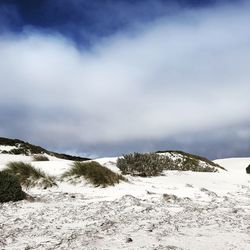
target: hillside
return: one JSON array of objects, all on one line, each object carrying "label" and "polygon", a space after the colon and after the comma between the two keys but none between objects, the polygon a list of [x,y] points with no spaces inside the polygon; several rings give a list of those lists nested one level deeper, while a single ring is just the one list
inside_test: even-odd
[{"label": "hillside", "polygon": [[156,153],[161,154],[159,155],[164,155],[172,159],[173,160],[173,164],[178,166],[184,170],[186,165],[187,166],[190,165],[194,166],[194,168],[198,168],[203,169],[209,168],[213,169],[214,172],[216,172],[220,170],[225,170],[225,168],[224,168],[218,164],[212,161],[211,161],[204,157],[188,153],[181,151],[174,150],[170,150],[168,151],[157,151]]},{"label": "hillside", "polygon": [[80,161],[91,160],[88,158],[78,156],[74,156],[66,154],[58,153],[47,150],[43,148],[18,139],[12,139],[8,138],[0,137],[0,153],[5,154],[20,155],[24,155],[29,156],[27,155],[42,154],[46,154],[48,155],[57,157],[57,158],[69,160]]}]

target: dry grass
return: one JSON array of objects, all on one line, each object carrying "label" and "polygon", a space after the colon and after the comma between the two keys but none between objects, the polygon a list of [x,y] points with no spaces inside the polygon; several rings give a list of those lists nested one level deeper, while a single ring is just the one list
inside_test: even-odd
[{"label": "dry grass", "polygon": [[4,170],[4,172],[14,175],[18,178],[20,182],[23,187],[28,188],[38,186],[44,188],[52,187],[57,185],[54,177],[47,175],[42,171],[33,167],[32,165],[27,163],[21,162],[10,162]]},{"label": "dry grass", "polygon": [[101,165],[97,162],[93,161],[89,162],[75,162],[70,170],[66,172],[62,175],[62,179],[67,178],[71,178],[71,177],[75,178],[79,178],[83,177],[92,184],[97,187],[98,186],[106,187],[108,186],[112,186],[116,184],[121,180],[125,180],[125,178],[124,177],[120,175],[115,173],[109,169]]},{"label": "dry grass", "polygon": [[33,157],[33,161],[49,161],[49,158],[47,156],[43,155],[34,155]]}]

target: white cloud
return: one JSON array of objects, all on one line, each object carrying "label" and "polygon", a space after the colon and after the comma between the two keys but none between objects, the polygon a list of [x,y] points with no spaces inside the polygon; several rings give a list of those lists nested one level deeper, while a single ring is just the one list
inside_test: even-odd
[{"label": "white cloud", "polygon": [[[245,122],[249,120],[250,102],[249,96],[250,88],[250,58],[249,5],[243,5],[239,7],[220,7],[196,11],[181,11],[178,16],[161,18],[153,23],[138,27],[133,32],[119,33],[99,42],[88,51],[78,51],[71,42],[56,34],[48,36],[33,32],[21,36],[5,35],[0,38],[0,80],[1,84],[0,105],[24,107],[29,116],[25,122],[27,131],[34,137],[40,134],[48,140],[69,140],[84,144],[108,143],[146,139],[158,139],[183,133],[206,130]],[[20,118],[12,117],[14,123],[18,123]],[[24,133],[23,126],[18,133]]]}]

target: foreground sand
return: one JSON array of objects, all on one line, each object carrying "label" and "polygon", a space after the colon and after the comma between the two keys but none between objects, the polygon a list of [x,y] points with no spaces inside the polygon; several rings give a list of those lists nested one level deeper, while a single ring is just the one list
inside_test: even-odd
[{"label": "foreground sand", "polygon": [[[79,184],[75,186],[62,182],[58,187],[44,190],[38,189],[31,189],[26,192],[35,197],[35,201],[23,201],[11,203],[0,204],[0,249],[6,250],[25,249],[151,249],[212,249],[216,250],[231,249],[250,249],[250,175],[245,174],[245,168],[250,162],[250,158],[236,158],[215,161],[228,170],[217,173],[201,173],[170,171],[163,176],[150,178],[128,177],[129,181],[109,188],[95,188],[86,183]],[[33,164],[51,174],[58,175],[70,166],[71,162],[51,158],[51,162],[37,162]],[[119,172],[115,165],[116,158],[105,158],[97,160],[115,171]],[[9,160],[7,155],[0,157],[0,168],[4,166],[5,162]],[[22,160],[30,162],[30,158],[22,156]]]}]

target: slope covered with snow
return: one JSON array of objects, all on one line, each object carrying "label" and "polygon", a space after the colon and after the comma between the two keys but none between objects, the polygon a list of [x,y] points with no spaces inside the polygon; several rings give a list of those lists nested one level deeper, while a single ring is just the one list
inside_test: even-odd
[{"label": "slope covered with snow", "polygon": [[71,155],[54,152],[48,150],[39,146],[17,139],[13,139],[2,137],[0,137],[0,153],[4,154],[21,155],[27,155],[27,156],[35,154],[46,154],[52,156],[54,156],[58,158],[70,160],[75,160],[80,161],[89,160],[89,158],[82,157],[78,156],[73,156]]},{"label": "slope covered with snow", "polygon": [[[250,158],[235,158],[214,161],[228,170],[214,173],[171,171],[166,171],[163,176],[147,178],[127,176],[128,181],[106,188],[96,188],[85,182],[80,184],[74,185],[64,182],[58,182],[58,186],[44,190],[37,188],[26,190],[29,194],[35,197],[34,201],[23,201],[11,203],[0,204],[0,249],[108,249],[200,249],[250,249],[250,175],[246,174],[245,169],[250,162]],[[71,166],[72,162],[49,156],[50,161],[44,162],[33,162],[31,156],[0,154],[0,169],[3,169],[8,161],[19,160],[30,162],[36,167],[58,177]],[[116,166],[116,158],[102,158],[95,160],[116,172],[121,172]]]}]

